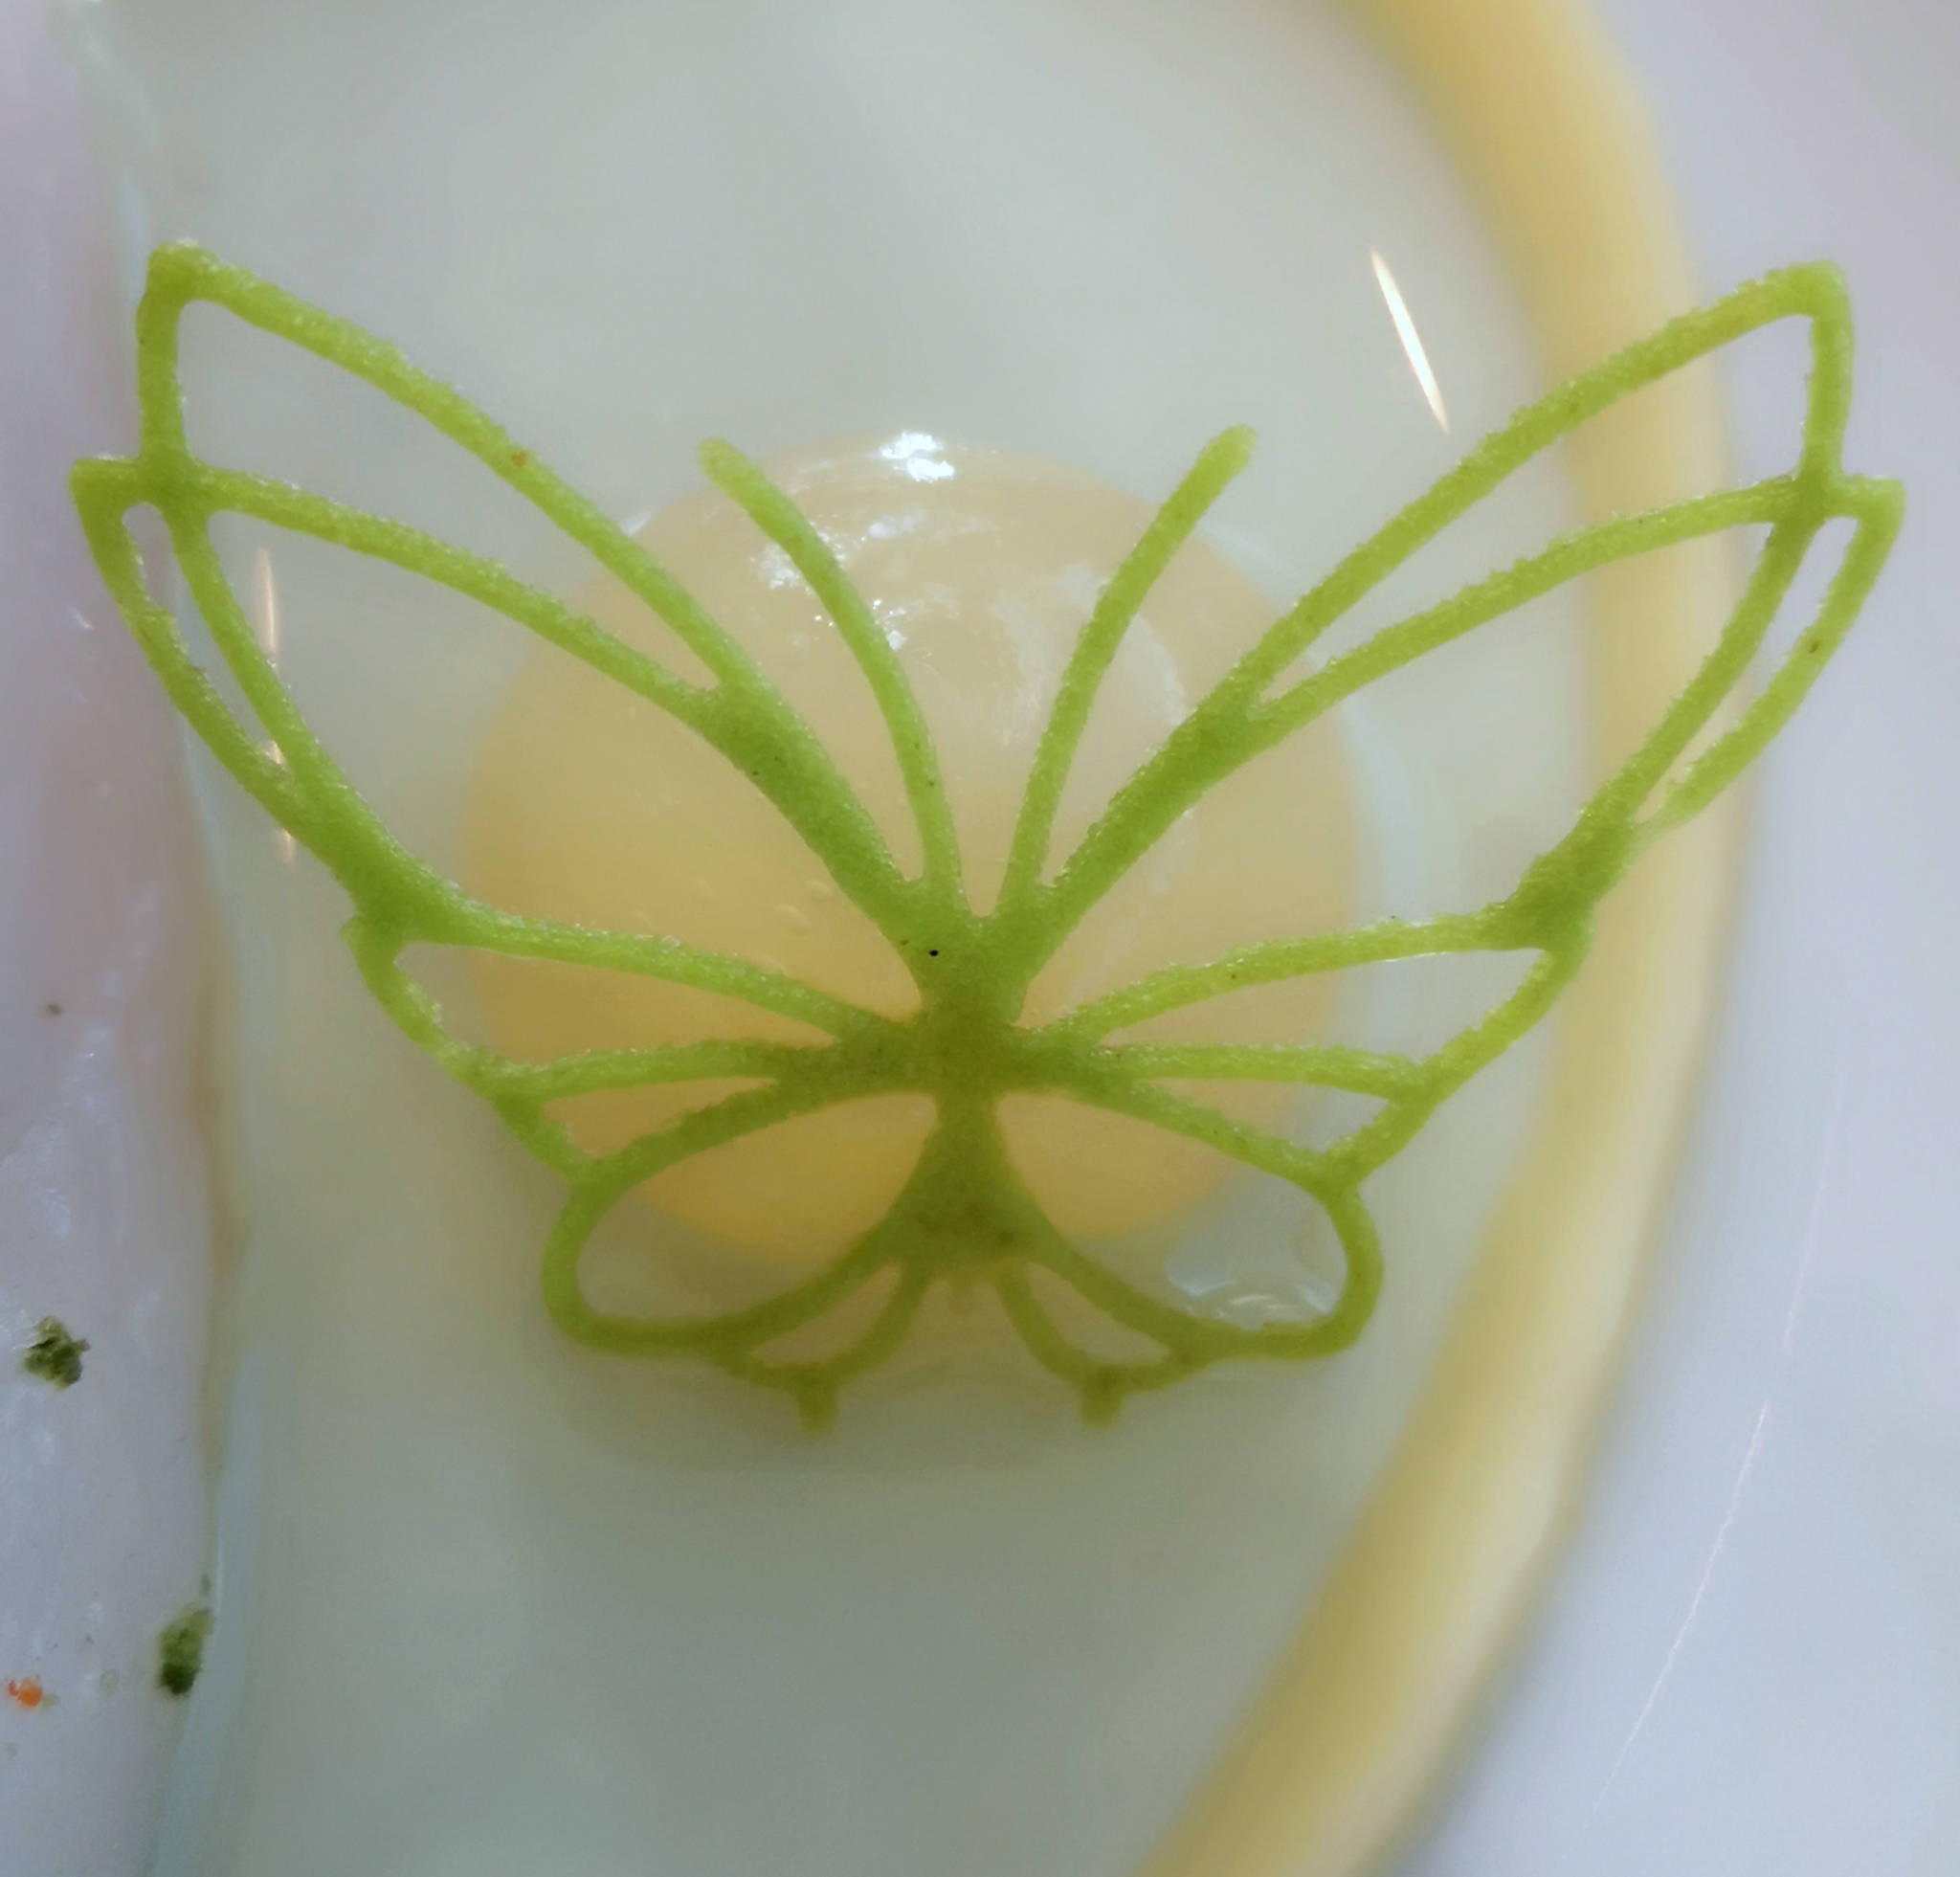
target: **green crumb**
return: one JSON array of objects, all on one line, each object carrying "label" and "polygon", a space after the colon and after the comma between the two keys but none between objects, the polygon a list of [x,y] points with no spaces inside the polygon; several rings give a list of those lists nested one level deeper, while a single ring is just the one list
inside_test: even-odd
[{"label": "green crumb", "polygon": [[36,1325],[35,1338],[23,1356],[21,1365],[25,1372],[60,1389],[67,1389],[80,1378],[82,1372],[82,1356],[90,1348],[88,1341],[76,1336],[56,1318],[48,1315]]},{"label": "green crumb", "polygon": [[[467,399],[361,329],[189,244],[156,250],[137,317],[138,454],[77,463],[70,483],[95,562],[133,635],[185,720],[236,782],[340,883],[354,905],[343,933],[368,987],[396,1027],[479,1097],[569,1190],[543,1249],[542,1300],[563,1333],[599,1351],[701,1362],[788,1397],[813,1427],[829,1422],[840,1390],[890,1357],[935,1289],[989,1290],[1029,1353],[1102,1422],[1132,1394],[1170,1385],[1220,1360],[1320,1358],[1350,1345],[1369,1322],[1382,1281],[1381,1245],[1362,1190],[1451,1095],[1544,1019],[1588,954],[1596,906],[1649,847],[1726,791],[1785,724],[1852,624],[1899,531],[1903,492],[1843,466],[1853,336],[1842,279],[1823,263],[1783,269],[1676,321],[1520,411],[1280,614],[1124,784],[1072,852],[1054,852],[1058,810],[1102,681],[1155,581],[1251,455],[1250,431],[1223,431],[1165,503],[1084,619],[1027,778],[996,902],[975,912],[929,726],[873,614],[805,515],[732,446],[705,443],[701,467],[787,557],[826,610],[884,718],[919,835],[920,867],[902,867],[832,753],[717,621],[635,541]],[[662,937],[520,918],[472,898],[415,857],[381,823],[315,733],[257,636],[210,532],[224,513],[312,537],[475,599],[678,719],[754,782],[914,974],[919,1012],[896,1021],[782,972]],[[1028,987],[1091,910],[1202,797],[1261,753],[1396,671],[1610,564],[1696,539],[1755,535],[1750,576],[1696,675],[1503,898],[1436,916],[1263,941],[1213,960],[1169,967],[1036,1027],[1017,1021]],[[191,303],[204,302],[363,382],[457,444],[630,589],[713,674],[702,688],[505,568],[413,528],[194,455],[186,430],[177,327]],[[581,1281],[584,1247],[610,1209],[653,1176],[694,1156],[835,1104],[902,1090],[931,1097],[939,1117],[911,1177],[883,1218],[815,1274],[749,1307],[714,1317],[626,1315],[595,1306]],[[1063,1236],[1018,1179],[996,1121],[999,1103],[1020,1090],[1057,1095],[1191,1139],[1299,1190],[1331,1228],[1345,1258],[1340,1292],[1316,1321],[1240,1327],[1174,1307]],[[1579,529],[1300,672],[1301,658],[1430,541],[1588,421],[1661,378],[1784,320],[1808,328],[1810,367],[1800,449],[1786,472]],[[520,1062],[462,1039],[400,957],[416,945],[470,949],[662,979],[796,1020],[823,1040],[794,1045],[725,1039]],[[1135,1026],[1252,987],[1428,955],[1526,954],[1520,987],[1430,1054],[1403,1055],[1327,1045],[1125,1041]],[[1380,1108],[1340,1139],[1315,1148],[1240,1121],[1183,1089],[1219,1081],[1317,1086],[1372,1098]],[[558,1102],[604,1090],[734,1079],[746,1086],[600,1156],[579,1149],[550,1112]],[[150,595],[127,514],[146,506],[164,519],[184,586],[250,713],[234,717],[169,610]],[[1852,526],[1794,650],[1748,680],[1815,544],[1838,521]],[[791,1361],[770,1347],[882,1282],[890,1292],[868,1329],[827,1357]],[[1056,1286],[1153,1346],[1153,1354],[1113,1363],[1083,1350],[1040,1294]],[[200,1611],[167,1633],[164,1686],[188,1688],[210,1618]]]},{"label": "green crumb", "polygon": [[214,1620],[210,1608],[200,1605],[189,1608],[161,1631],[158,1642],[157,1685],[173,1697],[183,1697],[190,1691],[201,1670],[204,1649]]}]

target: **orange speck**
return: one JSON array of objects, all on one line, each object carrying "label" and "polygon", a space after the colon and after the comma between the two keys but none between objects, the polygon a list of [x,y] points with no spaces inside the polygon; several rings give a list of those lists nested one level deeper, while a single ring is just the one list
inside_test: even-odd
[{"label": "orange speck", "polygon": [[44,1699],[44,1689],[39,1678],[32,1675],[18,1680],[10,1679],[4,1684],[7,1696],[23,1709],[33,1709],[41,1706]]},{"label": "orange speck", "polygon": [[511,453],[511,461],[515,466],[522,467],[529,461],[529,452],[523,450],[516,450]]}]

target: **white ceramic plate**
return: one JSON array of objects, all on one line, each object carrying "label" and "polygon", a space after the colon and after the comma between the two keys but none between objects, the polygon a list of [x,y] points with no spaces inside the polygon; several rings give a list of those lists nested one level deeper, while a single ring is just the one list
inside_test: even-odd
[{"label": "white ceramic plate", "polygon": [[[1412,1875],[1835,1877],[1935,1877],[1960,1862],[1960,376],[1951,311],[1960,283],[1960,128],[1949,101],[1960,59],[1960,13],[1935,0],[1604,0],[1603,13],[1652,99],[1704,281],[1726,282],[1806,254],[1838,258],[1853,282],[1861,341],[1852,454],[1906,482],[1909,519],[1883,585],[1845,653],[1759,772],[1728,988],[1677,1201],[1579,1531],[1482,1737],[1408,1868]],[[1745,377],[1736,384],[1738,454],[1748,468],[1787,448],[1779,395]]]},{"label": "white ceramic plate", "polygon": [[[1711,286],[1805,253],[1832,253],[1851,269],[1865,338],[1857,461],[1908,479],[1916,516],[1871,617],[1766,771],[1730,995],[1697,1141],[1595,1492],[1569,1566],[1414,1870],[1483,1872],[1944,1870],[1960,1837],[1946,1770],[1960,1760],[1959,1422],[1951,1353],[1960,1343],[1960,1285],[1944,1234],[1959,1212],[1943,1151],[1960,1113],[1949,1074],[1960,1005],[1944,975],[1955,907],[1936,810],[1960,779],[1945,730],[1960,694],[1938,540],[1960,376],[1935,345],[1960,252],[1941,214],[1960,168],[1934,81],[1960,51],[1960,31],[1927,10],[1723,5],[1623,8],[1616,24],[1655,95]],[[35,382],[5,385],[7,558],[48,622],[93,590],[46,489],[71,456],[112,437],[90,386],[100,335],[86,321],[111,302],[67,88],[19,4],[3,9],[9,134],[24,151],[0,192],[32,263],[10,280],[10,318],[73,341]],[[151,1306],[129,1316],[131,1393],[90,1423],[94,1448],[11,1457],[0,1516],[6,1571],[82,1583],[89,1508],[33,1496],[56,1471],[150,1492],[144,1564],[155,1599],[194,1589],[196,1471],[184,1450],[140,1451],[130,1428],[163,1423],[149,1403],[189,1387],[194,1246],[155,1246],[158,1281],[127,1286]],[[8,889],[69,892],[78,907],[118,881],[59,966],[99,996],[6,1034],[10,1118],[59,1086],[78,1135],[100,1098],[139,1087],[143,1039],[117,1023],[116,937],[171,864],[159,831],[133,839],[136,867],[84,842],[65,877],[13,797]],[[22,701],[142,682],[125,646],[63,639],[53,626],[7,652],[42,662],[7,679],[10,784],[29,745],[80,735],[84,720]],[[66,1863],[82,1877],[138,1868],[151,1793],[92,1806]],[[146,1195],[195,1174],[189,1137],[77,1190],[140,1215]],[[1745,466],[1765,469],[1788,454],[1767,386],[1759,424],[1742,381]],[[65,1283],[79,1281],[63,1248],[86,1236],[42,1210],[37,1243]],[[147,1635],[103,1630],[86,1672],[139,1660]],[[13,1133],[3,1142],[18,1195],[56,1190],[31,1180]],[[132,1732],[168,1723],[154,1703],[123,1705]],[[0,1756],[0,1825],[9,1820],[9,1761]],[[108,802],[102,826],[129,826],[127,804]]]}]

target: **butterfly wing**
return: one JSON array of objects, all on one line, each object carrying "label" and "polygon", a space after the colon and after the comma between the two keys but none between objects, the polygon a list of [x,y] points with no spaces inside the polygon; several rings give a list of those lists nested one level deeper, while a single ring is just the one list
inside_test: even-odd
[{"label": "butterfly wing", "polygon": [[[1198,1141],[1252,1169],[1290,1181],[1324,1211],[1345,1254],[1343,1286],[1325,1314],[1307,1325],[1200,1326],[1069,1247],[1055,1245],[1041,1262],[1106,1314],[1162,1346],[1165,1357],[1117,1371],[1087,1364],[1023,1293],[1005,1299],[1036,1354],[1099,1400],[1170,1379],[1220,1355],[1299,1356],[1344,1347],[1362,1330],[1380,1287],[1380,1250],[1360,1186],[1410,1144],[1445,1099],[1539,1023],[1586,958],[1596,905],[1655,840],[1697,815],[1729,786],[1789,718],[1846,633],[1882,567],[1902,517],[1899,486],[1845,472],[1840,452],[1850,400],[1851,325],[1837,270],[1807,265],[1772,275],[1675,323],[1521,412],[1348,557],[1274,625],[1124,787],[1046,884],[1041,879],[1052,807],[1089,703],[1058,714],[1037,768],[1005,918],[1021,922],[1034,956],[1047,953],[1185,812],[1228,775],[1370,685],[1584,575],[1631,556],[1754,525],[1768,531],[1738,600],[1690,682],[1509,893],[1469,912],[1259,944],[1202,965],[1171,967],[1058,1018],[1049,1029],[1067,1060],[1054,1085],[1070,1097]],[[1534,555],[1385,627],[1290,684],[1281,675],[1423,546],[1574,430],[1647,386],[1763,326],[1793,318],[1810,324],[1811,366],[1799,459],[1788,473],[1574,531]],[[1516,989],[1427,1055],[1407,1057],[1339,1047],[1108,1041],[1132,1026],[1263,984],[1420,957],[1470,952],[1519,953],[1528,961]],[[1166,1087],[1166,1081],[1261,1080],[1372,1096],[1376,1111],[1329,1146],[1306,1148]],[[1852,533],[1814,616],[1748,703],[1736,699],[1818,535],[1832,522],[1849,522]],[[1090,692],[1112,655],[1129,613],[1090,624],[1078,655]],[[1696,740],[1726,710],[1730,721],[1695,754]]]},{"label": "butterfly wing", "polygon": [[[683,723],[753,781],[886,937],[914,928],[958,898],[957,853],[918,710],[889,647],[809,525],[733,451],[711,445],[704,465],[780,544],[828,602],[889,725],[910,798],[919,809],[925,865],[916,880],[900,872],[878,828],[814,735],[742,649],[642,547],[467,400],[366,333],[192,246],[177,244],[154,255],[137,322],[141,443],[134,457],[78,463],[72,484],[84,530],[111,595],[178,710],[233,778],[334,875],[354,905],[345,936],[369,991],[405,1034],[494,1107],[513,1133],[573,1189],[545,1259],[546,1301],[566,1330],[600,1346],[695,1352],[746,1374],[751,1349],[828,1307],[868,1273],[848,1261],[767,1305],[714,1323],[617,1322],[590,1309],[577,1289],[576,1256],[596,1218],[622,1194],[677,1162],[807,1112],[884,1088],[888,1021],[782,972],[662,937],[525,918],[475,899],[398,842],[313,731],[254,631],[211,537],[214,518],[235,513],[389,565],[479,602]],[[359,378],[451,440],[523,497],[669,625],[712,674],[711,685],[692,684],[558,598],[483,558],[413,528],[273,480],[202,461],[187,437],[177,351],[185,309],[207,302]],[[458,1037],[400,958],[414,945],[470,949],[668,980],[796,1020],[830,1039],[809,1046],[729,1040],[595,1051],[541,1062],[519,1061]],[[554,1103],[598,1091],[734,1078],[759,1083],[606,1154],[588,1153],[547,1111]],[[235,716],[171,614],[149,591],[130,515],[146,507],[160,516],[182,582],[256,726]]]}]

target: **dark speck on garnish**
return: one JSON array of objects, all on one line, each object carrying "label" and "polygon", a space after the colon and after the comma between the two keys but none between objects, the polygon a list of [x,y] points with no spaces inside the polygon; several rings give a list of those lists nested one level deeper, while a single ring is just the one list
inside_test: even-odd
[{"label": "dark speck on garnish", "polygon": [[57,1318],[43,1317],[36,1327],[35,1338],[23,1355],[21,1365],[25,1372],[60,1389],[66,1389],[79,1379],[82,1373],[82,1354],[91,1347],[86,1340],[74,1336]]},{"label": "dark speck on garnish", "polygon": [[213,1623],[210,1608],[198,1604],[188,1609],[159,1633],[157,1685],[173,1697],[181,1697],[189,1693],[201,1669],[204,1648]]}]

